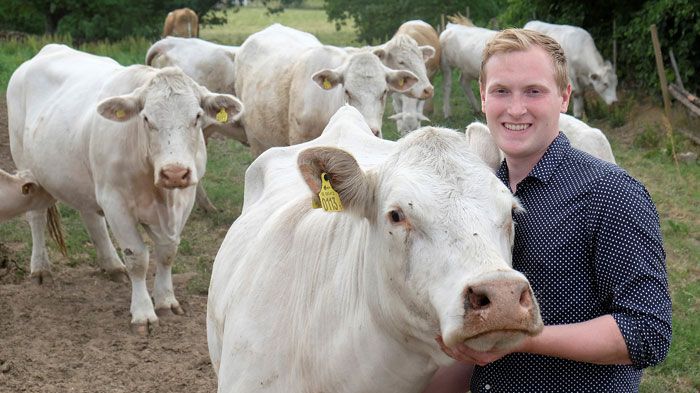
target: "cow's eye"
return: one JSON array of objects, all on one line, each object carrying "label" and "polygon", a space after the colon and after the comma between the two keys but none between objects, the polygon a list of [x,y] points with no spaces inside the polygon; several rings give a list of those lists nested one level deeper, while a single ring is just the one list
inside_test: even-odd
[{"label": "cow's eye", "polygon": [[201,113],[197,113],[196,117],[194,121],[194,126],[196,126],[199,122],[202,116],[201,117]]},{"label": "cow's eye", "polygon": [[401,223],[405,221],[405,216],[402,210],[397,208],[389,212],[388,215],[392,223],[396,224]]}]

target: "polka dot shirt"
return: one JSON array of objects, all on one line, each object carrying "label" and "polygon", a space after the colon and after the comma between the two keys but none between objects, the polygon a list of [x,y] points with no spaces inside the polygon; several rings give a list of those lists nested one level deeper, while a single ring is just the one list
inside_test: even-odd
[{"label": "polka dot shirt", "polygon": [[[656,364],[665,358],[671,339],[671,303],[668,291],[664,253],[656,209],[644,187],[620,168],[572,148],[567,138],[561,132],[531,173],[518,185],[516,194],[526,211],[514,214],[516,231],[512,265],[528,277],[539,304],[545,325],[577,323],[608,314],[614,317],[624,337],[633,365],[598,365],[524,353],[514,353],[484,367],[476,367],[471,383],[471,392],[616,392],[638,392],[642,368]],[[499,178],[508,186],[508,169],[504,161],[498,173]]]}]

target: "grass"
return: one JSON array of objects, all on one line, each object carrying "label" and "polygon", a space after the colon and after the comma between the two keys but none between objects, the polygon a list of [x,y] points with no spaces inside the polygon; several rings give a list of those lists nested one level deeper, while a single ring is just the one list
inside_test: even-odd
[{"label": "grass", "polygon": [[[658,208],[668,259],[669,282],[674,302],[673,321],[674,337],[667,360],[659,366],[646,370],[641,392],[697,392],[700,388],[700,206],[700,167],[697,162],[675,164],[670,155],[669,140],[659,119],[660,103],[650,103],[648,99],[620,90],[620,102],[609,108],[594,96],[587,96],[588,121],[605,132],[610,140],[619,165],[646,185]],[[204,185],[213,202],[221,210],[216,214],[206,214],[195,208],[182,235],[183,240],[174,267],[175,272],[193,274],[187,289],[196,293],[206,293],[212,264],[219,246],[231,224],[240,213],[242,203],[244,171],[252,160],[247,148],[233,141],[214,138],[208,146],[209,159]],[[338,45],[356,45],[352,29],[346,27],[339,31],[327,21],[324,12],[317,9],[290,9],[279,15],[268,16],[263,8],[247,7],[235,13],[229,12],[227,25],[202,28],[202,38],[226,44],[239,45],[248,35],[276,22],[313,33],[324,43]],[[73,266],[85,263],[96,267],[94,249],[75,211],[63,205],[61,209],[67,233],[69,258],[62,258],[50,243],[50,256],[55,265]],[[31,37],[25,42],[0,42],[0,91],[4,91],[11,72],[48,42],[70,42],[69,37]],[[434,102],[435,112],[429,116],[435,125],[461,129],[481,115],[473,111],[459,85],[455,81],[452,91],[453,118],[444,119],[442,115],[442,79],[439,74],[435,80],[436,94]],[[0,224],[1,243],[11,252],[10,258],[26,270],[19,275],[27,275],[31,249],[29,228],[22,218]],[[133,38],[115,43],[97,43],[84,45],[81,49],[94,53],[113,57],[123,64],[141,63],[151,42],[141,38]],[[700,121],[685,116],[682,112],[674,114],[673,123],[686,129],[700,129]],[[675,146],[677,152],[691,151],[698,152],[698,146],[677,135]],[[387,139],[397,139],[395,123],[384,117],[383,133]],[[391,113],[391,105],[387,103],[386,114]]]}]

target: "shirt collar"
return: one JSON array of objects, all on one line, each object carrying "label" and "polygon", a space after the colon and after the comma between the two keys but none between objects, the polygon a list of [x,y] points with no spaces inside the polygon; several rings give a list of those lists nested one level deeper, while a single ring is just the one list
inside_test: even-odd
[{"label": "shirt collar", "polygon": [[[570,143],[566,136],[561,131],[559,134],[549,146],[546,152],[531,171],[526,178],[534,178],[539,180],[545,182],[552,176],[555,170],[564,160],[567,156],[571,148]],[[506,184],[509,184],[509,173],[505,158],[496,174],[499,179]]]}]

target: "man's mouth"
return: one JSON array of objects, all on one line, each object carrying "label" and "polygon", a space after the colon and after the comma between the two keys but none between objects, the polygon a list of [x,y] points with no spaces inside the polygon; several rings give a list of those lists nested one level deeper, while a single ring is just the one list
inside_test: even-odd
[{"label": "man's mouth", "polygon": [[507,129],[511,131],[521,131],[531,126],[531,124],[529,123],[503,123],[503,126]]}]

